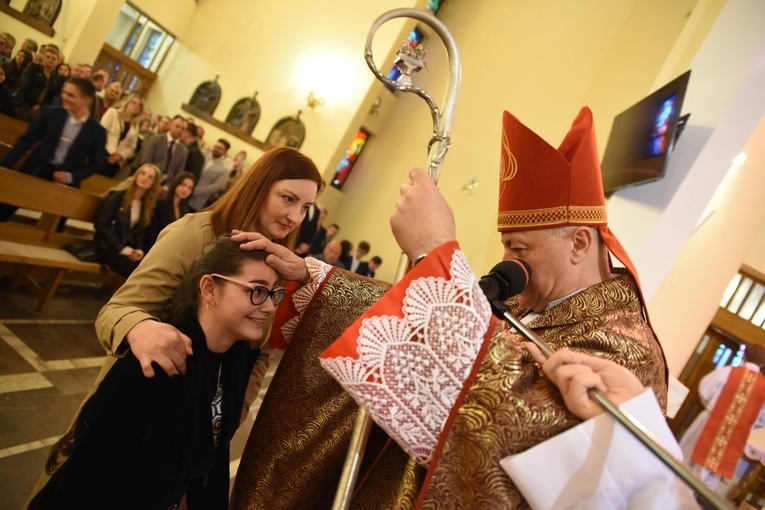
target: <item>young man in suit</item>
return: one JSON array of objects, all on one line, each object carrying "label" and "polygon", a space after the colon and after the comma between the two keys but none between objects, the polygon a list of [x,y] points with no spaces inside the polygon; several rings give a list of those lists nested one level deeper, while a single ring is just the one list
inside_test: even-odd
[{"label": "young man in suit", "polygon": [[180,139],[183,132],[186,128],[186,121],[180,116],[175,116],[171,122],[169,129],[165,135],[159,135],[153,136],[145,143],[141,153],[140,164],[151,163],[157,166],[162,173],[163,184],[167,183],[177,174],[184,171],[187,157],[187,149]]},{"label": "young man in suit", "polygon": [[369,243],[366,241],[362,241],[358,244],[355,255],[347,257],[343,262],[350,271],[362,274],[359,269],[361,264],[363,263],[361,259],[363,259],[369,252],[371,248]]},{"label": "young man in suit", "polygon": [[367,262],[361,262],[355,272],[362,275],[367,277],[374,278],[376,270],[382,263],[382,258],[378,256],[374,256]]},{"label": "young man in suit", "polygon": [[[320,205],[315,203],[311,205],[302,222],[296,243],[295,253],[303,257],[308,255],[312,244],[320,228],[323,217],[326,217],[326,212],[320,210]],[[320,197],[324,190],[327,182],[323,179],[316,196],[316,200]]]},{"label": "young man in suit", "polygon": [[187,152],[187,158],[185,164],[185,170],[193,174],[198,184],[202,174],[202,170],[205,163],[205,157],[200,148],[198,141],[198,126],[192,123],[187,123],[186,127],[183,131],[180,138],[181,142],[186,146]]},{"label": "young man in suit", "polygon": [[[0,167],[13,168],[29,149],[35,146],[19,170],[24,173],[52,180],[56,182],[78,188],[82,180],[103,169],[106,162],[106,135],[103,127],[89,116],[95,95],[95,88],[89,80],[81,78],[69,78],[61,89],[62,107],[44,108],[41,113],[31,121],[26,132],[20,136],[13,148],[0,161]],[[0,221],[5,221],[12,216],[16,208],[4,205],[0,209]]]}]

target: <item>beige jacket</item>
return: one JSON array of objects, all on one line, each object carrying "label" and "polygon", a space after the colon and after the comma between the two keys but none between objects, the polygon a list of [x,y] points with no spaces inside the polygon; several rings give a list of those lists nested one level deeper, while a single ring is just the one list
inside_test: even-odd
[{"label": "beige jacket", "polygon": [[[145,320],[157,320],[157,316],[171,297],[178,285],[190,270],[196,257],[215,239],[211,221],[212,212],[201,212],[187,215],[172,223],[161,232],[156,243],[129,278],[101,310],[96,321],[96,331],[100,342],[110,355],[121,357],[129,347],[123,341],[129,331],[138,323]],[[258,376],[262,380],[271,357],[270,351],[261,345],[262,352],[253,371],[253,376]],[[267,340],[264,336],[263,343]]]},{"label": "beige jacket", "polygon": [[195,259],[214,239],[210,211],[186,216],[171,224],[161,232],[156,243],[127,281],[115,293],[107,304],[100,311],[96,321],[96,330],[99,340],[110,355],[122,356],[127,349],[127,344],[122,345],[122,341],[130,330],[138,323],[144,320],[155,320],[173,294],[177,286],[190,270]]}]

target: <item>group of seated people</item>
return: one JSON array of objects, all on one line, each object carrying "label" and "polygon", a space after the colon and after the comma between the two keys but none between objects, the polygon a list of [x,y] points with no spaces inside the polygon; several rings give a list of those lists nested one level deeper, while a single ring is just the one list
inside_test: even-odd
[{"label": "group of seated people", "polygon": [[107,103],[104,90],[110,74],[103,70],[94,73],[91,64],[67,63],[64,55],[55,44],[38,45],[33,39],[26,39],[15,53],[13,52],[17,40],[9,33],[1,33],[0,38],[0,113],[27,121],[39,114],[43,106],[62,106],[60,95],[65,81],[70,77],[79,77],[91,80],[98,91],[102,102]]},{"label": "group of seated people", "polygon": [[359,243],[355,253],[353,253],[353,244],[348,240],[343,240],[339,241],[333,240],[328,240],[324,245],[320,253],[310,253],[311,256],[328,264],[345,269],[358,274],[373,278],[377,269],[382,263],[381,257],[377,256],[373,256],[367,261],[363,260],[370,250],[370,245],[366,240]]},{"label": "group of seated people", "polygon": [[167,192],[161,192],[161,173],[157,166],[148,163],[141,166],[134,175],[128,178],[107,194],[103,201],[95,222],[94,248],[101,261],[117,273],[126,278],[134,271],[146,253],[154,244],[161,231],[168,225],[189,212],[188,203],[194,187],[195,180],[191,173],[183,172],[177,175],[168,183]]},{"label": "group of seated people", "polygon": [[[39,46],[29,38],[14,55],[15,37],[0,33],[0,113],[29,122],[27,129],[0,161],[0,166],[12,169],[26,156],[19,171],[77,188],[90,175],[99,174],[112,178],[119,184],[105,196],[95,227],[94,249],[104,263],[123,276],[129,275],[166,225],[189,212],[201,209],[215,202],[245,172],[247,153],[241,150],[233,159],[227,156],[231,144],[222,138],[207,148],[203,141],[204,129],[190,118],[155,115],[144,104],[144,97],[137,91],[123,92],[122,83],[104,69],[95,72],[88,64],[68,65],[58,48],[51,44]],[[16,209],[0,203],[0,221],[8,221]]]}]

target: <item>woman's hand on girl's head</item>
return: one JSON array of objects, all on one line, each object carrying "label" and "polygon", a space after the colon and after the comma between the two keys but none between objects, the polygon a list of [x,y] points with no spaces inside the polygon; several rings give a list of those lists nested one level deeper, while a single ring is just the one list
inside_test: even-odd
[{"label": "woman's hand on girl's head", "polygon": [[278,274],[280,278],[290,281],[296,281],[304,284],[308,282],[309,276],[305,260],[283,246],[272,242],[264,236],[257,233],[232,230],[232,240],[241,243],[240,247],[245,250],[261,250],[265,251],[269,254],[266,259],[266,263]]},{"label": "woman's hand on girl's head", "polygon": [[268,240],[266,237],[259,233],[255,232],[247,232],[235,229],[231,231],[232,240],[238,243],[242,243],[241,248],[247,250],[253,250],[257,249],[261,250],[266,249],[258,242],[262,240]]}]

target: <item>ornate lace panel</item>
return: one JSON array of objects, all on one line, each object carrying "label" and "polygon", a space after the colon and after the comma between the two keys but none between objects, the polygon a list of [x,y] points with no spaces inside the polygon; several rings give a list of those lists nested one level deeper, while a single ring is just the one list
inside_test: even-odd
[{"label": "ornate lace panel", "polygon": [[452,255],[448,277],[424,277],[413,280],[408,286],[401,308],[403,318],[393,315],[376,315],[363,320],[356,343],[358,358],[340,357],[321,359],[322,365],[402,448],[424,466],[428,464],[450,412],[472,368],[490,323],[490,307],[461,250],[455,250]]},{"label": "ornate lace panel", "polygon": [[308,283],[296,291],[292,296],[293,303],[298,314],[285,322],[281,329],[286,342],[290,341],[302,317],[311,301],[321,285],[327,277],[330,271],[334,266],[327,264],[312,257],[306,257],[306,264],[310,278]]}]

